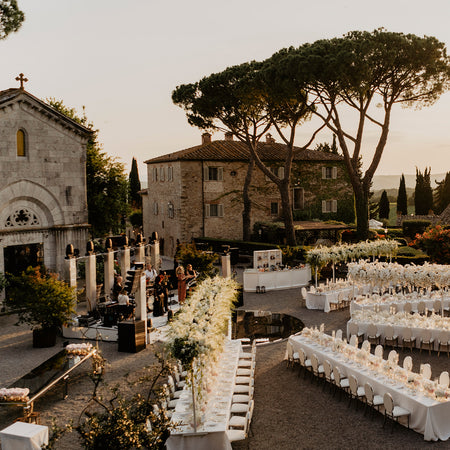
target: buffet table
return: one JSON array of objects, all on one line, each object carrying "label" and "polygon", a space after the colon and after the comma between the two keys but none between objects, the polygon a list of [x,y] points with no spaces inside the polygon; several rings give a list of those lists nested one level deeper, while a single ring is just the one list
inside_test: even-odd
[{"label": "buffet table", "polygon": [[233,449],[226,433],[231,407],[237,367],[242,346],[241,341],[237,340],[229,340],[225,345],[224,351],[217,365],[217,376],[211,387],[211,391],[208,395],[206,406],[202,422],[197,428],[197,433],[193,430],[192,397],[190,388],[186,386],[182,393],[172,416],[172,421],[181,423],[172,433],[166,443],[167,450],[181,449],[185,450]]},{"label": "buffet table", "polygon": [[302,347],[309,359],[314,353],[321,364],[327,359],[333,367],[337,366],[344,376],[354,375],[357,379],[359,385],[363,386],[367,381],[371,384],[376,394],[383,396],[387,391],[391,394],[395,403],[411,412],[410,423],[410,428],[424,435],[426,441],[445,440],[450,439],[450,422],[448,418],[450,414],[450,400],[439,401],[416,390],[412,390],[403,383],[392,379],[361,364],[357,363],[342,353],[333,351],[331,347],[321,345],[317,342],[302,336],[292,336],[288,339],[296,352]]},{"label": "buffet table", "polygon": [[369,291],[369,286],[357,286],[349,285],[345,287],[337,288],[324,287],[322,291],[308,292],[306,296],[306,307],[309,309],[315,309],[322,310],[327,313],[331,311],[331,304],[338,305],[340,295],[344,300],[350,299],[359,294],[365,293]]},{"label": "buffet table", "polygon": [[4,450],[37,450],[48,444],[48,440],[49,434],[47,426],[25,423],[18,421],[0,431],[1,448]]},{"label": "buffet table", "polygon": [[309,264],[304,267],[297,269],[291,269],[264,271],[260,269],[246,269],[243,274],[244,292],[256,292],[258,287],[264,287],[266,291],[280,289],[286,289],[307,286],[311,278],[311,270]]}]

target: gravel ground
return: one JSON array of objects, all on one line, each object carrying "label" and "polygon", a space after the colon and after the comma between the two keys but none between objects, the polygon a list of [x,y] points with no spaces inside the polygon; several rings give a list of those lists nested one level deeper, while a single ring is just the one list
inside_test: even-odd
[{"label": "gravel ground", "polygon": [[[282,342],[258,346],[255,385],[255,407],[250,436],[247,440],[233,444],[233,449],[305,449],[350,448],[389,449],[404,446],[412,449],[429,447],[438,448],[450,448],[450,444],[446,442],[429,443],[424,441],[422,435],[397,425],[391,433],[391,427],[382,428],[383,418],[377,413],[372,420],[368,413],[365,417],[362,405],[357,409],[353,406],[349,408],[347,400],[332,395],[327,387],[298,375],[297,370],[288,369],[283,359],[287,342]],[[32,349],[31,333],[26,326],[15,327],[15,316],[0,316],[0,386],[7,386],[62,349],[62,338],[53,349]],[[340,327],[345,333],[348,311],[334,311],[328,314],[318,311],[307,310],[302,304],[300,290],[294,289],[263,294],[244,293],[244,309],[263,310],[290,314],[301,319],[307,326],[324,324],[327,332]],[[92,391],[92,383],[86,375],[89,363],[84,368],[80,368],[71,378],[68,399],[62,400],[62,385],[51,390],[36,403],[35,410],[41,412],[41,424],[49,425],[54,417],[60,425],[72,420],[76,422]],[[110,387],[118,383],[123,390],[130,393],[137,390],[145,391],[143,387],[130,387],[127,380],[135,380],[148,373],[147,367],[155,362],[154,345],[136,354],[118,353],[117,344],[101,342],[99,347],[108,361],[107,380]],[[450,359],[413,351],[414,367],[416,371],[421,362],[430,362],[435,378],[444,370],[449,370]],[[20,413],[19,408],[0,408],[0,430],[9,425]],[[72,450],[81,448],[74,433],[61,440],[58,448]]]}]

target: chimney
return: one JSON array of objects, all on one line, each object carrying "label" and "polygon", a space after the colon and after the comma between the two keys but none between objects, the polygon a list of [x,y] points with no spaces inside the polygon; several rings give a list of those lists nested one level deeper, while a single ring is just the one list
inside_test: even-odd
[{"label": "chimney", "polygon": [[229,131],[225,132],[225,141],[233,141],[233,133]]},{"label": "chimney", "polygon": [[270,133],[267,133],[266,136],[266,143],[275,143],[275,140]]},{"label": "chimney", "polygon": [[202,145],[208,144],[211,143],[211,134],[207,132],[206,132],[202,134]]}]

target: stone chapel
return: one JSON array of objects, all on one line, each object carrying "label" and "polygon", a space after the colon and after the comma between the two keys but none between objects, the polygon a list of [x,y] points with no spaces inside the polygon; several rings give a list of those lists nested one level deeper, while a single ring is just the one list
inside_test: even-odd
[{"label": "stone chapel", "polygon": [[19,273],[30,265],[44,264],[48,268],[61,274],[64,270],[65,247],[70,243],[76,248],[84,249],[88,234],[88,218],[86,188],[86,145],[91,131],[70,119],[24,89],[23,82],[27,81],[22,74],[16,80],[20,81],[20,87],[0,91],[0,272]]}]

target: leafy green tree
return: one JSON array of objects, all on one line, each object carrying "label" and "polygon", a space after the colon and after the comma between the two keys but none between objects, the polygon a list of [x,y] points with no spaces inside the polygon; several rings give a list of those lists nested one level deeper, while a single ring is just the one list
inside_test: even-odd
[{"label": "leafy green tree", "polygon": [[128,192],[128,182],[123,163],[119,162],[102,151],[102,147],[98,140],[98,131],[87,118],[83,107],[83,113],[81,117],[74,108],[70,108],[64,105],[63,101],[51,98],[46,101],[54,108],[92,131],[91,135],[88,141],[86,151],[86,172],[87,190],[88,220],[92,227],[91,231],[92,237],[103,237],[110,233],[117,234],[123,231],[125,226],[123,219],[129,212],[129,207],[127,202]]},{"label": "leafy green tree", "polygon": [[431,173],[431,168],[425,168],[423,173],[416,168],[416,175],[415,198],[415,215],[428,215],[430,211],[433,207],[433,195],[431,185],[431,181],[430,177]]},{"label": "leafy green tree", "polygon": [[382,219],[388,219],[389,217],[390,209],[390,205],[386,190],[383,190],[379,203],[379,218]]},{"label": "leafy green tree", "polygon": [[436,182],[437,186],[434,191],[434,209],[436,214],[441,214],[446,208],[450,203],[450,172],[447,172],[445,177],[441,182]]},{"label": "leafy green tree", "polygon": [[405,178],[403,173],[400,179],[400,180],[400,182],[398,191],[397,202],[397,214],[406,215],[407,215],[408,211],[408,205],[406,187]]},{"label": "leafy green tree", "polygon": [[5,39],[10,33],[18,31],[22,24],[25,19],[24,13],[20,10],[18,4],[16,0],[0,0],[0,40]]},{"label": "leafy green tree", "polygon": [[326,142],[317,144],[314,150],[320,151],[328,153],[338,154],[338,150],[336,142],[336,136],[337,135],[333,134],[333,141],[331,146]]},{"label": "leafy green tree", "polygon": [[141,185],[139,177],[137,162],[133,156],[131,170],[129,176],[129,197],[132,208],[137,209],[142,209],[142,196],[138,193],[141,189]]},{"label": "leafy green tree", "polygon": [[[368,209],[370,184],[381,159],[388,138],[393,107],[399,103],[405,106],[427,106],[433,103],[450,87],[450,65],[444,44],[433,37],[419,37],[415,35],[392,32],[379,29],[372,32],[353,31],[340,38],[318,40],[311,44],[305,44],[297,49],[291,48],[280,51],[277,55],[277,69],[286,80],[299,79],[317,107],[313,111],[337,137],[354,191],[358,237],[365,240],[368,236]],[[379,129],[378,141],[374,147],[371,161],[367,164],[365,172],[358,171],[358,162],[361,155],[364,133],[368,123]],[[343,117],[348,117],[349,110],[356,112],[357,122],[350,122],[351,131]],[[365,143],[365,153],[369,150]]]}]

